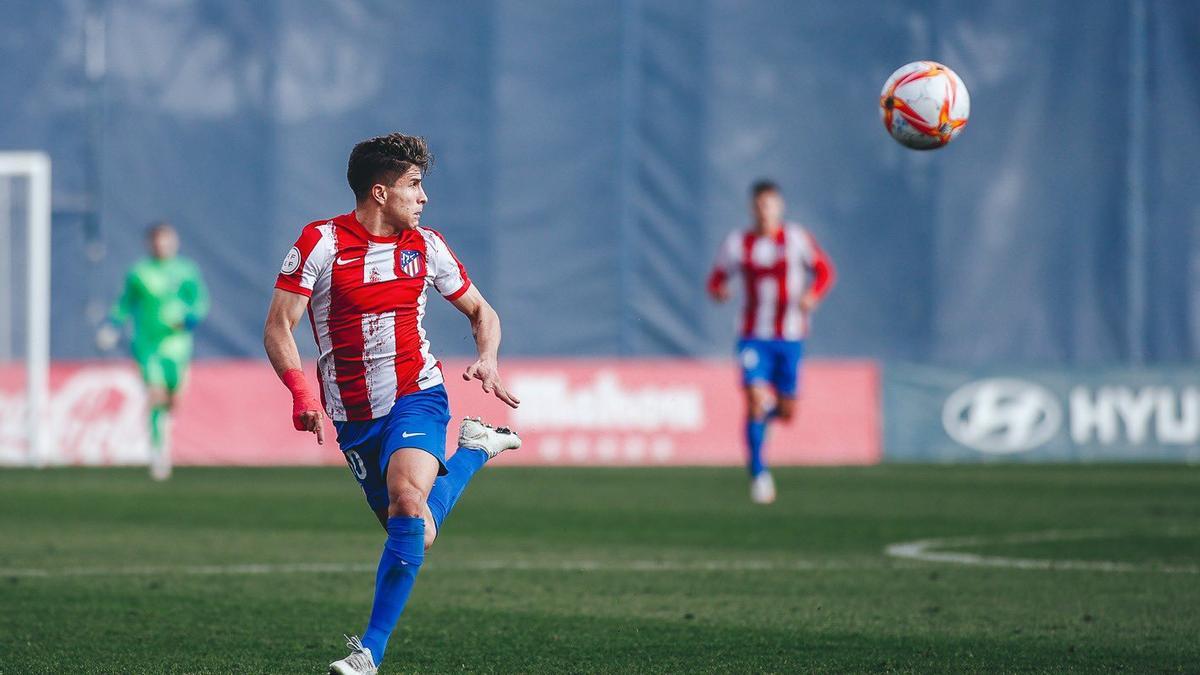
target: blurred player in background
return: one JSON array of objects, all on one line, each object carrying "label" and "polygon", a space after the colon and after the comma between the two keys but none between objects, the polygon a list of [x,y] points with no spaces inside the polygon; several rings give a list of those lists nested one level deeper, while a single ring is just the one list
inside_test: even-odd
[{"label": "blurred player in background", "polygon": [[189,260],[178,256],[179,240],[177,232],[169,223],[159,222],[148,228],[146,236],[149,256],[136,262],[127,273],[122,292],[97,336],[97,345],[104,351],[115,348],[126,321],[132,321],[131,349],[147,388],[151,450],[150,473],[157,481],[169,478],[171,471],[170,442],[170,417],[177,395],[184,383],[193,349],[193,330],[208,312],[209,304],[207,292],[198,268]]},{"label": "blurred player in background", "polygon": [[431,287],[469,318],[479,357],[462,376],[480,380],[484,389],[515,409],[520,402],[503,387],[498,370],[500,320],[439,233],[418,224],[427,198],[421,182],[432,160],[424,139],[396,133],[359,142],[350,155],[347,178],[357,202],[354,211],[307,225],[284,260],[266,321],[264,340],[269,359],[293,397],[292,423],[297,430],[315,432],[319,444],[324,442],[321,407],[306,385],[293,330],[307,310],[320,353],[317,366],[324,409],[335,423],[338,443],[387,537],[377,571],[374,603],[363,639],[348,637],[349,656],[331,664],[328,672],[343,675],[376,674],[390,636],[404,608],[428,548],[469,481],[488,459],[521,444],[515,433],[467,418],[460,426],[457,452],[446,461],[445,442],[450,412],[440,364],[431,354],[421,322],[426,306],[426,290]]},{"label": "blurred player in background", "polygon": [[728,279],[740,271],[746,296],[737,349],[742,368],[747,411],[745,427],[752,501],[763,504],[775,501],[775,485],[762,454],[768,425],[772,420],[791,421],[795,412],[800,365],[810,317],[834,282],[834,266],[809,232],[801,226],[783,221],[785,202],[777,184],[765,179],[751,186],[752,225],[748,230],[731,232],[720,246],[708,284],[708,293],[719,303],[729,299]]}]

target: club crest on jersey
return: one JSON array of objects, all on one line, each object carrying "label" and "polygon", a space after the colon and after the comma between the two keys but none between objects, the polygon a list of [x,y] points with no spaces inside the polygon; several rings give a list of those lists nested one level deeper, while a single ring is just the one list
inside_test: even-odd
[{"label": "club crest on jersey", "polygon": [[424,276],[424,267],[422,253],[416,250],[401,250],[399,262],[400,271],[406,276],[413,278]]}]

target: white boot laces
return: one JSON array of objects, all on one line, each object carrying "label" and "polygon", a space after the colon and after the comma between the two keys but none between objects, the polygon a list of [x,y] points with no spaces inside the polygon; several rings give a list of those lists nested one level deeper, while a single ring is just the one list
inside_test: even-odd
[{"label": "white boot laces", "polygon": [[346,646],[351,650],[351,654],[346,658],[346,662],[357,669],[362,670],[374,669],[375,667],[372,656],[362,643],[358,636],[348,636],[344,635],[347,641]]}]

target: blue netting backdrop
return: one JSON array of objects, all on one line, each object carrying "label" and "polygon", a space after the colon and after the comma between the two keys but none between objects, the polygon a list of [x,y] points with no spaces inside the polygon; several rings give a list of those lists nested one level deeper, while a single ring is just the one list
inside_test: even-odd
[{"label": "blue netting backdrop", "polygon": [[[617,0],[344,1],[0,0],[0,149],[46,148],[54,159],[54,356],[89,357],[96,314],[115,296],[124,266],[141,252],[143,225],[164,216],[176,223],[211,284],[215,310],[197,338],[200,356],[258,356],[262,317],[279,263],[303,223],[352,208],[343,173],[349,148],[362,137],[398,129],[427,136],[438,156],[424,222],[443,231],[504,319],[506,353],[528,355],[715,355],[729,353],[735,324],[732,309],[710,306],[701,290],[717,240],[746,221],[746,187],[755,177],[771,176],[784,186],[792,216],[808,225],[839,265],[840,282],[816,321],[811,352],[969,365],[999,361],[1042,363],[1179,362],[1200,357],[1200,5],[1190,0],[952,2],[943,0],[804,2]],[[931,154],[906,151],[887,137],[878,119],[877,92],[894,67],[919,58],[937,59],[957,70],[972,91],[972,121],[956,144]],[[465,321],[441,305],[427,319],[441,354],[470,353]]]}]

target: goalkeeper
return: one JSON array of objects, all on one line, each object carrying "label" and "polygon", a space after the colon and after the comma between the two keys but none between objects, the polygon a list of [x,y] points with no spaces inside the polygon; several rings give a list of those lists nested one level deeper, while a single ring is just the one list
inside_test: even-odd
[{"label": "goalkeeper", "polygon": [[134,264],[126,275],[123,291],[97,336],[97,344],[104,352],[116,346],[126,321],[132,321],[131,349],[147,388],[149,411],[149,429],[151,446],[150,473],[157,481],[169,478],[171,471],[169,440],[170,414],[178,393],[184,382],[193,349],[192,331],[206,315],[209,307],[208,294],[198,269],[191,261],[177,256],[180,239],[170,223],[160,222],[147,229],[147,243],[150,255]]}]

